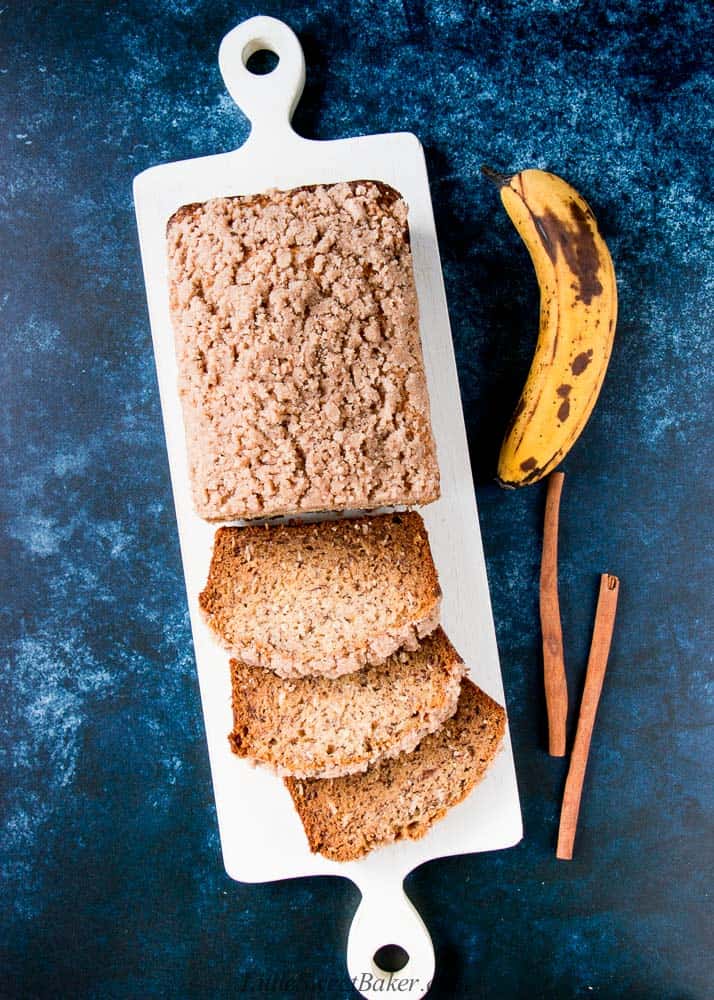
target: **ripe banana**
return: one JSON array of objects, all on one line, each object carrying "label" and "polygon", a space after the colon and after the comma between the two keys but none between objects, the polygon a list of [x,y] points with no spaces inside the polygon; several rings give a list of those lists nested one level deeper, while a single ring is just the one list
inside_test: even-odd
[{"label": "ripe banana", "polygon": [[498,480],[504,487],[517,487],[540,480],[558,465],[579,437],[598,398],[611,353],[617,316],[617,288],[612,260],[590,208],[577,191],[556,175],[532,168],[510,176],[497,175],[485,168],[484,173],[499,184],[502,203],[530,253],[541,291],[539,336],[533,362],[524,388],[503,442],[498,462]]}]

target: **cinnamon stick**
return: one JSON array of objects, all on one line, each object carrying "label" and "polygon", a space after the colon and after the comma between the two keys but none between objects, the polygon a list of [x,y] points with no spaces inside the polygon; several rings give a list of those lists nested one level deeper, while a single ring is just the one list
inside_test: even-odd
[{"label": "cinnamon stick", "polygon": [[602,689],[615,621],[619,589],[618,577],[604,573],[601,577],[600,589],[585,682],[576,733],[563,798],[556,855],[557,859],[572,860],[573,849],[584,779],[597,709]]},{"label": "cinnamon stick", "polygon": [[563,472],[553,472],[548,479],[545,512],[540,581],[540,611],[543,653],[544,682],[549,734],[549,752],[551,756],[563,757],[566,750],[566,726],[568,707],[568,694],[564,660],[562,630],[558,592],[558,538],[560,501],[564,478]]}]

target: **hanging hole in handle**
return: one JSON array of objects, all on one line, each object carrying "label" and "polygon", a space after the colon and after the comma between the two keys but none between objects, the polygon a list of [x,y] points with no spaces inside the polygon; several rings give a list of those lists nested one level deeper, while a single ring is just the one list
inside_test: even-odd
[{"label": "hanging hole in handle", "polygon": [[254,75],[263,76],[272,73],[276,68],[279,62],[279,56],[273,50],[263,47],[256,49],[250,50],[250,46],[246,46],[243,55],[243,62],[247,70]]},{"label": "hanging hole in handle", "polygon": [[400,946],[395,944],[387,944],[379,948],[375,953],[373,957],[374,964],[381,972],[392,974],[400,971],[407,965],[410,956],[406,950]]}]

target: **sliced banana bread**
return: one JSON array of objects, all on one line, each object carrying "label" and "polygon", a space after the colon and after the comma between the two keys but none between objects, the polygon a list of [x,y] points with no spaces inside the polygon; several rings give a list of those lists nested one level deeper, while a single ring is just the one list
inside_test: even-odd
[{"label": "sliced banana bread", "polygon": [[198,515],[210,520],[244,519],[317,510],[359,509],[428,503],[439,496],[439,478],[419,332],[418,309],[407,223],[407,206],[396,190],[385,184],[366,180],[222,198],[182,207],[169,221],[167,233],[170,299],[193,499]]},{"label": "sliced banana bread", "polygon": [[376,847],[405,838],[418,839],[453,806],[460,802],[484,776],[500,745],[505,731],[505,711],[468,679],[464,679],[456,713],[434,734],[426,736],[412,753],[404,753],[394,759],[380,761],[361,774],[323,780],[288,778],[284,779],[301,819],[312,851],[338,861],[354,860]]},{"label": "sliced banana bread", "polygon": [[368,667],[336,679],[317,677],[282,679],[271,671],[231,660],[234,730],[229,739],[236,754],[274,766],[279,773],[301,777],[330,777],[363,771],[376,760],[413,750],[423,737],[439,728],[456,710],[463,673],[463,663],[441,628],[437,629],[413,651],[400,650],[381,665]]},{"label": "sliced banana bread", "polygon": [[283,676],[320,675],[333,678],[385,660],[401,647],[412,648],[438,625],[441,593],[424,523],[416,512],[308,523],[221,528],[217,531],[207,584],[198,601],[207,621],[221,642],[249,665],[266,667]]}]

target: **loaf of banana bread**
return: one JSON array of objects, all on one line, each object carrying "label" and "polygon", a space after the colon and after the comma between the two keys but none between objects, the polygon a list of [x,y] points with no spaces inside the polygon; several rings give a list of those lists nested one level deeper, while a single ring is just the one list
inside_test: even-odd
[{"label": "loaf of banana bread", "polygon": [[375,181],[356,181],[212,200],[182,207],[169,221],[167,233],[170,300],[193,498],[196,511],[207,520],[245,519],[301,512],[425,504],[439,497],[439,477],[419,331],[418,310],[405,202],[393,188]]}]

